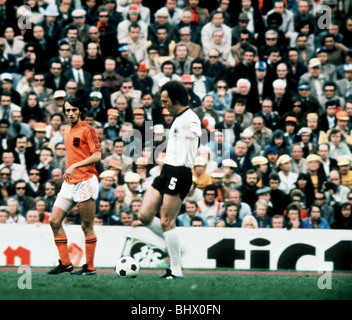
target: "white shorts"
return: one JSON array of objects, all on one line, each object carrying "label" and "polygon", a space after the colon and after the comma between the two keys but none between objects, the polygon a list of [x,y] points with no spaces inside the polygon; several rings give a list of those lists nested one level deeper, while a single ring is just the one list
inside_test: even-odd
[{"label": "white shorts", "polygon": [[94,200],[98,199],[99,189],[99,182],[96,176],[94,174],[90,179],[82,181],[76,184],[68,184],[65,180],[62,184],[61,189],[53,206],[59,207],[67,211],[70,209],[68,204],[72,204],[69,206],[72,207],[76,203],[83,202],[88,200],[92,198]]}]

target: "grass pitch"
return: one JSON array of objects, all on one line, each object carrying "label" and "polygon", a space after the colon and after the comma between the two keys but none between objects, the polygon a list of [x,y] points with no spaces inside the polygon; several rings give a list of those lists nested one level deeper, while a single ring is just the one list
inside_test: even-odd
[{"label": "grass pitch", "polygon": [[[250,275],[230,274],[185,274],[184,279],[174,280],[167,280],[159,278],[162,273],[140,273],[137,278],[120,278],[112,272],[104,272],[98,272],[97,276],[74,276],[69,274],[49,275],[43,272],[31,272],[28,278],[29,274],[5,271],[0,273],[0,300],[7,300],[352,300],[352,277],[332,274],[331,280],[331,289],[321,289],[321,284],[327,285],[329,280],[323,280],[320,275],[310,275],[300,276],[292,275],[256,274]],[[19,289],[24,286],[31,287],[30,289]]]}]

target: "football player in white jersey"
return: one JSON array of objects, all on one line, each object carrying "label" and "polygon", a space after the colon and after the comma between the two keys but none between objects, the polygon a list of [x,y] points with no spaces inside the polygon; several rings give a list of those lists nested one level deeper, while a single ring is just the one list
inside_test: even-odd
[{"label": "football player in white jersey", "polygon": [[[176,219],[182,204],[183,199],[186,197],[192,184],[192,171],[198,147],[199,139],[201,135],[201,127],[199,118],[188,106],[188,96],[186,88],[181,82],[175,81],[170,81],[163,85],[160,91],[162,107],[167,108],[175,118],[169,132],[169,136],[163,168],[159,177],[155,178],[153,184],[148,189],[144,197],[143,203],[139,215],[140,221],[151,230],[165,240],[170,259],[170,268],[163,277],[167,279],[182,278],[181,253],[181,245],[175,229],[176,225]],[[155,216],[159,211],[160,219]]]}]

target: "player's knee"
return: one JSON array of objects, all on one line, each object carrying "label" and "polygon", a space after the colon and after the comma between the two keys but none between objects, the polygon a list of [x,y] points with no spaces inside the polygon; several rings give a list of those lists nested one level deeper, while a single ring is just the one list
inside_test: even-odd
[{"label": "player's knee", "polygon": [[81,223],[81,227],[84,233],[87,233],[91,231],[92,229],[93,231],[93,225],[92,221],[88,221],[88,219],[86,222],[84,219]]},{"label": "player's knee", "polygon": [[166,232],[174,228],[175,226],[175,220],[171,219],[167,217],[165,217],[161,219],[161,223],[160,224],[163,231],[164,232]]},{"label": "player's knee", "polygon": [[138,218],[143,224],[144,225],[148,225],[152,220],[152,216],[146,214],[142,212],[139,212],[138,214]]},{"label": "player's knee", "polygon": [[53,231],[54,230],[58,230],[61,226],[61,220],[53,217],[50,217],[49,219],[49,223]]}]

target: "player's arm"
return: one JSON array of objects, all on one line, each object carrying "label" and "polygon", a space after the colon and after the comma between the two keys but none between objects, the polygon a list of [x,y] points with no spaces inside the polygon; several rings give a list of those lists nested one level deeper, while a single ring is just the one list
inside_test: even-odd
[{"label": "player's arm", "polygon": [[67,168],[65,172],[64,177],[65,180],[70,179],[70,178],[75,170],[75,169],[92,165],[97,163],[100,161],[101,161],[102,156],[101,155],[101,150],[94,152],[91,156],[81,161],[77,162],[73,164],[68,168]]},{"label": "player's arm", "polygon": [[200,124],[196,122],[191,122],[190,126],[188,131],[186,132],[185,137],[189,139],[196,139],[200,137],[201,135],[201,131]]}]

